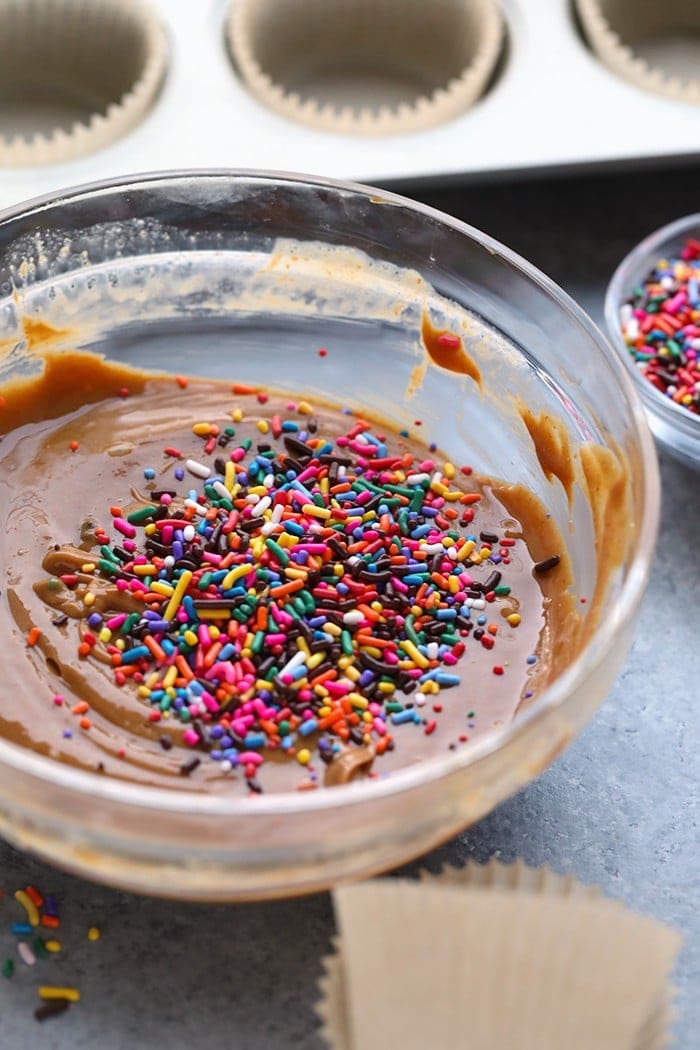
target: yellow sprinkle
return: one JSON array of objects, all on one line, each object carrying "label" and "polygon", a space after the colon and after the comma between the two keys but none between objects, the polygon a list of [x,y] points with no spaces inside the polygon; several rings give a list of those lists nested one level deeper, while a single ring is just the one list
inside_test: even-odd
[{"label": "yellow sprinkle", "polygon": [[440,482],[433,480],[430,485],[430,490],[444,497],[449,491],[447,487]]},{"label": "yellow sprinkle", "polygon": [[309,750],[305,748],[299,750],[296,754],[296,758],[298,762],[302,765],[308,765],[311,758],[311,754]]},{"label": "yellow sprinkle", "polygon": [[110,642],[112,635],[111,629],[104,627],[100,631],[98,637],[101,642],[106,644],[106,643]]},{"label": "yellow sprinkle", "polygon": [[301,635],[297,639],[297,646],[300,651],[304,652],[307,657],[311,657],[311,653],[308,645],[305,639]]},{"label": "yellow sprinkle", "polygon": [[403,640],[399,643],[401,647],[413,661],[416,665],[422,668],[429,668],[429,662],[427,658],[423,656],[414,644],[409,640]]},{"label": "yellow sprinkle", "polygon": [[443,470],[444,475],[448,478],[451,479],[455,477],[456,471],[454,464],[448,461],[444,463]]},{"label": "yellow sprinkle", "polygon": [[456,541],[450,536],[445,536],[442,540],[443,547],[448,548],[455,545]]},{"label": "yellow sprinkle", "polygon": [[297,542],[297,537],[285,532],[278,536],[276,541],[281,548],[286,548],[294,546]]},{"label": "yellow sprinkle", "polygon": [[471,555],[476,545],[474,540],[467,540],[457,553],[457,562],[462,562]]},{"label": "yellow sprinkle", "polygon": [[220,636],[221,632],[218,626],[214,625],[209,627],[209,631],[210,637],[212,641],[216,641]]},{"label": "yellow sprinkle", "polygon": [[198,436],[208,436],[211,432],[211,424],[204,422],[194,424],[192,428],[192,433]]},{"label": "yellow sprinkle", "polygon": [[29,896],[22,890],[17,890],[14,895],[16,900],[22,905],[26,912],[28,922],[33,926],[38,926],[40,920],[39,913],[36,906]]},{"label": "yellow sprinkle", "polygon": [[359,669],[353,666],[347,666],[344,670],[345,676],[349,679],[354,682],[358,681],[361,676]]},{"label": "yellow sprinkle", "polygon": [[146,576],[151,575],[157,572],[157,567],[151,563],[142,564],[134,565],[132,570],[136,576]]},{"label": "yellow sprinkle", "polygon": [[307,401],[303,400],[298,403],[297,408],[298,413],[304,415],[311,415],[313,412],[313,408]]},{"label": "yellow sprinkle", "polygon": [[367,645],[363,645],[359,648],[361,648],[362,652],[366,653],[373,657],[377,659],[382,659],[382,651],[376,647]]},{"label": "yellow sprinkle", "polygon": [[320,482],[320,489],[323,494],[326,495],[329,493],[329,481],[328,477],[323,477]]},{"label": "yellow sprinkle", "polygon": [[455,594],[458,592],[460,584],[460,578],[452,574],[448,579],[449,590],[451,594]]},{"label": "yellow sprinkle", "polygon": [[304,504],[302,507],[302,513],[306,515],[324,520],[331,518],[331,511],[325,508],[316,506],[315,504]]},{"label": "yellow sprinkle", "polygon": [[142,698],[148,698],[151,693],[151,689],[145,685],[140,685],[137,691],[138,695]]},{"label": "yellow sprinkle", "polygon": [[244,647],[241,651],[241,657],[244,658],[250,658],[252,655],[252,650],[248,647]]},{"label": "yellow sprinkle", "polygon": [[440,690],[439,685],[435,682],[430,680],[423,683],[421,689],[423,693],[437,694]]},{"label": "yellow sprinkle", "polygon": [[89,607],[94,604],[96,595],[94,593],[87,591],[84,596],[83,599],[84,604]]},{"label": "yellow sprinkle", "polygon": [[250,564],[247,563],[233,567],[223,579],[221,583],[222,590],[227,590],[233,587],[237,580],[249,574],[251,570]]},{"label": "yellow sprinkle", "polygon": [[508,615],[506,619],[510,626],[516,627],[520,624],[521,620],[521,616],[517,613],[513,613]]},{"label": "yellow sprinkle", "polygon": [[337,665],[339,669],[345,671],[350,665],[352,661],[352,657],[346,655],[341,657],[337,661]]},{"label": "yellow sprinkle", "polygon": [[88,929],[87,936],[88,940],[93,942],[99,940],[101,935],[99,928],[93,926]]},{"label": "yellow sprinkle", "polygon": [[363,515],[361,519],[363,523],[372,520],[376,517],[376,511],[370,511]]},{"label": "yellow sprinkle", "polygon": [[55,939],[50,939],[45,942],[44,946],[49,952],[56,953],[62,951],[62,946],[61,942]]},{"label": "yellow sprinkle", "polygon": [[173,685],[178,674],[177,668],[173,665],[174,666],[169,667],[166,673],[163,678],[163,686],[167,688]]},{"label": "yellow sprinkle", "polygon": [[149,536],[153,536],[157,531],[157,527],[155,523],[149,523],[144,527],[144,531],[145,535]]},{"label": "yellow sprinkle", "polygon": [[189,570],[184,570],[178,580],[173,593],[162,617],[166,620],[172,619],[180,606],[183,597],[192,579],[193,573]]},{"label": "yellow sprinkle", "polygon": [[171,585],[163,581],[158,580],[153,582],[151,585],[150,590],[155,593],[160,594],[166,597],[171,597],[173,593],[174,589]]},{"label": "yellow sprinkle", "polygon": [[208,621],[213,620],[226,620],[230,618],[230,612],[225,609],[213,609],[209,610],[203,609],[198,609],[198,615],[199,619]]},{"label": "yellow sprinkle", "polygon": [[348,693],[346,699],[351,703],[354,708],[365,709],[369,706],[369,702],[367,698],[356,692]]},{"label": "yellow sprinkle", "polygon": [[268,494],[268,489],[263,485],[257,485],[257,486],[249,488],[247,492],[251,495],[254,495],[262,497]]},{"label": "yellow sprinkle", "polygon": [[96,564],[92,562],[86,562],[81,567],[81,572],[88,574],[94,572],[96,568]]},{"label": "yellow sprinkle", "polygon": [[234,464],[231,460],[227,460],[225,464],[224,480],[224,484],[230,493],[231,492],[235,483],[235,468]]},{"label": "yellow sprinkle", "polygon": [[334,575],[339,578],[344,576],[345,571],[343,565],[339,563],[334,565]]},{"label": "yellow sprinkle", "polygon": [[378,691],[387,694],[391,694],[395,691],[395,687],[394,683],[390,682],[380,682],[377,687]]},{"label": "yellow sprinkle", "polygon": [[480,557],[484,560],[488,559],[491,555],[492,551],[490,547],[482,547],[479,553]]},{"label": "yellow sprinkle", "polygon": [[284,569],[285,576],[291,579],[307,580],[308,576],[308,572],[303,569],[289,566]]},{"label": "yellow sprinkle", "polygon": [[443,494],[443,498],[448,502],[455,502],[460,498],[461,494],[459,491],[447,491]]},{"label": "yellow sprinkle", "polygon": [[307,661],[306,665],[309,671],[313,670],[322,663],[326,656],[326,651],[322,651],[313,654]]},{"label": "yellow sprinkle", "polygon": [[[370,711],[364,711],[361,716],[362,720],[369,723],[372,722],[374,717]],[[365,743],[370,743],[369,739],[365,736]]]},{"label": "yellow sprinkle", "polygon": [[38,990],[39,999],[46,1000],[64,999],[73,1002],[78,1002],[80,999],[80,993],[78,989],[69,987],[47,986],[40,986]]},{"label": "yellow sprinkle", "polygon": [[314,688],[315,693],[320,697],[325,698],[329,696],[328,691],[323,684],[317,684]]},{"label": "yellow sprinkle", "polygon": [[259,419],[257,422],[257,428],[261,433],[266,434],[269,432],[269,425],[267,421],[263,419]]},{"label": "yellow sprinkle", "polygon": [[232,420],[237,423],[241,422],[243,418],[243,413],[240,408],[236,408],[232,410],[231,415]]},{"label": "yellow sprinkle", "polygon": [[120,651],[124,651],[126,647],[126,643],[124,639],[118,638],[114,644]]},{"label": "yellow sprinkle", "polygon": [[342,633],[342,629],[339,625],[331,623],[326,623],[323,628],[324,632],[329,634],[335,637],[339,637]]},{"label": "yellow sprinkle", "polygon": [[332,708],[324,705],[323,707],[319,708],[318,713],[318,717],[323,718],[330,714],[332,710]]}]

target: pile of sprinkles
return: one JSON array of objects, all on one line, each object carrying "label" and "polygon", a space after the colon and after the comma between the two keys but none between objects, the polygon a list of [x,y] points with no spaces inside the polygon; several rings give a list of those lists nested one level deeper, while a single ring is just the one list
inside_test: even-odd
[{"label": "pile of sprinkles", "polygon": [[677,256],[659,260],[643,282],[632,293],[620,310],[620,325],[623,338],[642,375],[662,394],[695,415],[700,413],[700,241],[689,238]]},{"label": "pile of sprinkles", "polygon": [[[319,762],[339,768],[339,783],[370,767],[374,757],[394,748],[399,727],[410,725],[429,736],[437,730],[442,705],[437,695],[461,683],[457,666],[468,645],[489,652],[497,648],[501,623],[516,629],[521,620],[506,577],[520,533],[482,531],[476,522],[482,494],[470,481],[471,467],[435,462],[432,445],[425,459],[409,451],[390,452],[386,438],[363,419],[353,416],[344,435],[325,437],[309,402],[287,402],[285,413],[254,408],[253,425],[260,440],[236,437],[236,425],[248,420],[240,407],[231,411],[231,426],[200,419],[191,427],[202,448],[193,459],[171,444],[163,446],[163,461],[142,471],[151,491],[129,506],[112,505],[110,528],[94,527],[94,547],[75,571],[47,581],[51,588],[81,589],[85,609],[78,656],[110,663],[116,686],[136,688],[151,723],[161,723],[163,749],[173,748],[172,725],[192,753],[178,768],[188,777],[205,761],[218,763],[220,773],[241,772],[252,792],[260,792],[259,768],[277,752],[305,767],[304,788],[317,786]],[[121,593],[121,612],[102,607],[95,596],[106,587]],[[81,701],[72,708],[84,730],[90,730],[89,705]],[[267,393],[236,386],[233,393],[256,395],[260,407],[268,401]],[[534,569],[548,573],[559,561],[555,555]],[[499,677],[508,671],[492,654],[492,672]]]},{"label": "pile of sprinkles", "polygon": [[[64,953],[64,946],[61,939],[61,918],[58,904],[54,896],[42,893],[36,886],[29,884],[8,895],[0,888],[0,908],[9,921],[9,933],[14,941],[14,952],[6,956],[0,964],[0,971],[6,980],[18,977],[18,969],[32,971],[37,966],[61,964]],[[64,1013],[81,998],[79,989],[71,985],[43,983],[36,988],[40,1003],[33,1012],[37,1021],[44,1021]],[[94,942],[100,939],[101,930],[93,925],[87,932],[88,941]]]}]

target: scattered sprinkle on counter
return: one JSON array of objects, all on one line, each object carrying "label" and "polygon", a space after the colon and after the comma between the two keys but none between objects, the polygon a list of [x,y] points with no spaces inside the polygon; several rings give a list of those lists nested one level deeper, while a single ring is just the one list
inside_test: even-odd
[{"label": "scattered sprinkle on counter", "polygon": [[700,241],[690,238],[678,255],[658,260],[654,267],[621,307],[620,312],[621,333],[629,352],[643,376],[663,395],[691,413],[700,415]]},{"label": "scattered sprinkle on counter", "polygon": [[[41,1004],[34,1010],[34,1017],[40,1022],[57,1017],[67,1011],[71,1005],[80,1001],[81,995],[79,988],[64,982],[64,978],[70,976],[63,958],[64,944],[55,936],[45,934],[60,927],[61,921],[57,900],[50,894],[45,895],[33,885],[26,885],[9,894],[0,889],[0,934],[2,941],[0,972],[6,980],[31,980]],[[92,926],[87,931],[88,941],[97,941],[101,935],[98,927]]]}]

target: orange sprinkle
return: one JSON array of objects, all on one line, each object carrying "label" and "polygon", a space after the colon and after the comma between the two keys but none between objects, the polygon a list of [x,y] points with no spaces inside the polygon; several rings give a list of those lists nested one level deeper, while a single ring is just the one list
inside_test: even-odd
[{"label": "orange sprinkle", "polygon": [[85,701],[78,701],[72,708],[72,713],[75,715],[82,715],[86,713],[89,709],[89,704]]},{"label": "orange sprinkle", "polygon": [[84,717],[80,719],[79,724],[81,728],[85,730],[89,730],[92,724],[90,718]]},{"label": "orange sprinkle", "polygon": [[55,916],[46,915],[42,915],[40,920],[42,926],[54,929],[58,928],[60,925],[60,919]]},{"label": "orange sprinkle", "polygon": [[72,440],[69,444],[69,449],[73,452],[77,451],[79,447],[79,442],[75,440]]},{"label": "orange sprinkle", "polygon": [[90,655],[92,650],[92,646],[88,642],[84,641],[78,647],[78,653],[79,657],[83,659]]},{"label": "orange sprinkle", "polygon": [[29,885],[24,889],[27,895],[37,908],[39,908],[43,905],[44,901],[43,897],[39,891],[33,885]]},{"label": "orange sprinkle", "polygon": [[143,643],[149,650],[155,659],[163,663],[167,662],[167,657],[165,652],[156,640],[150,635],[145,635],[143,639]]},{"label": "orange sprinkle", "polygon": [[42,633],[40,628],[35,626],[28,632],[27,639],[27,644],[29,648],[35,646],[40,637]]},{"label": "orange sprinkle", "polygon": [[175,380],[180,389],[185,389],[188,385],[188,379],[181,375],[175,376]]},{"label": "orange sprinkle", "polygon": [[303,588],[305,584],[305,581],[298,579],[271,589],[269,593],[271,598],[276,598],[285,596],[295,592]]},{"label": "orange sprinkle", "polygon": [[233,393],[239,395],[251,395],[257,393],[258,388],[246,384],[234,383],[231,388]]}]

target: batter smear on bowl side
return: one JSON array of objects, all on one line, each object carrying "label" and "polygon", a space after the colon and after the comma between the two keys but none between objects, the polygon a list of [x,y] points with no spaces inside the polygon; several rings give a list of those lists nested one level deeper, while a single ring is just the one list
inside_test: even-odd
[{"label": "batter smear on bowl side", "polygon": [[19,654],[9,668],[0,717],[1,735],[62,762],[135,782],[194,791],[256,792],[315,789],[361,777],[373,778],[459,747],[509,721],[553,672],[558,621],[565,622],[571,568],[544,507],[523,488],[477,476],[468,464],[450,462],[423,439],[420,421],[401,433],[339,407],[211,380],[148,376],[83,354],[47,356],[43,374],[7,389],[3,405],[2,464],[7,493],[0,511],[6,566],[0,617]]}]

